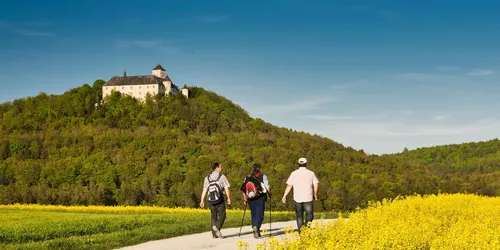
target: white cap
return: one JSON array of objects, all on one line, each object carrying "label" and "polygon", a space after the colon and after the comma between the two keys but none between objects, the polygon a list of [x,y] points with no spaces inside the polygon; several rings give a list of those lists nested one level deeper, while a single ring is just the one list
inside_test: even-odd
[{"label": "white cap", "polygon": [[299,164],[303,164],[307,163],[307,159],[305,158],[300,158],[298,161]]}]

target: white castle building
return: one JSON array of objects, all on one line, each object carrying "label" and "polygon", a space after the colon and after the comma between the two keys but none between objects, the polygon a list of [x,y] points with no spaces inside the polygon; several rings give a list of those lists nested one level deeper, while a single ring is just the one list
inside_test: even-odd
[{"label": "white castle building", "polygon": [[148,93],[152,96],[159,94],[163,94],[168,95],[181,93],[189,99],[189,90],[185,84],[180,92],[178,88],[171,80],[170,77],[166,74],[166,70],[159,64],[152,70],[152,75],[127,76],[125,71],[123,76],[114,76],[103,85],[102,90],[103,98],[104,100],[114,90],[143,101]]}]

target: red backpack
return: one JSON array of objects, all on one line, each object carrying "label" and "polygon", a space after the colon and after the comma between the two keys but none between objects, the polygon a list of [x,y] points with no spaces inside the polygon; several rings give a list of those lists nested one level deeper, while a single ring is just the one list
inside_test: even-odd
[{"label": "red backpack", "polygon": [[248,174],[244,184],[245,190],[244,194],[245,193],[248,198],[251,199],[257,198],[261,195],[262,191],[262,187],[258,178],[261,174],[262,173],[256,173],[255,175],[251,174]]}]

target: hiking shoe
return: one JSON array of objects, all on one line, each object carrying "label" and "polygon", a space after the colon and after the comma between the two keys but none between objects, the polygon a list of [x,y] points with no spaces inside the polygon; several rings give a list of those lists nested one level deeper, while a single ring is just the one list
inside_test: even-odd
[{"label": "hiking shoe", "polygon": [[258,239],[259,237],[259,231],[256,226],[251,227],[253,228],[253,232],[254,238]]},{"label": "hiking shoe", "polygon": [[222,235],[220,231],[217,227],[218,226],[213,225],[212,228],[213,229],[215,233],[218,238],[222,238]]}]

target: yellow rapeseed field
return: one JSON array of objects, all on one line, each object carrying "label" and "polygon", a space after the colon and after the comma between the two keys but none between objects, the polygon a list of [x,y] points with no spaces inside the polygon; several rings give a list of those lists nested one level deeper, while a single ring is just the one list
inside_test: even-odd
[{"label": "yellow rapeseed field", "polygon": [[92,206],[94,205],[86,206],[74,206],[52,205],[26,204],[15,204],[11,205],[0,205],[0,209],[17,209],[21,210],[44,211],[50,211],[73,212],[93,212],[116,213],[205,213],[208,211],[205,209],[187,208],[172,208],[152,206]]},{"label": "yellow rapeseed field", "polygon": [[[74,206],[52,205],[26,204],[15,204],[11,205],[0,205],[0,209],[16,209],[21,210],[44,211],[76,212],[85,212],[89,213],[93,212],[106,213],[210,213],[209,209],[177,207],[173,208],[156,206],[88,206]],[[232,208],[227,210],[228,213],[241,213],[244,211],[241,209]],[[273,213],[280,214],[290,214],[287,211],[283,212],[273,211]]]},{"label": "yellow rapeseed field", "polygon": [[263,245],[259,246],[260,249],[400,249],[500,249],[500,197],[486,197],[469,194],[439,194],[441,195],[417,196],[419,195],[371,204],[368,208],[351,213],[349,219],[344,219],[339,213],[339,221],[321,224],[313,221],[313,229],[304,229],[300,236],[294,232],[289,232],[279,240],[272,237]]}]

